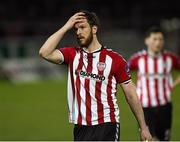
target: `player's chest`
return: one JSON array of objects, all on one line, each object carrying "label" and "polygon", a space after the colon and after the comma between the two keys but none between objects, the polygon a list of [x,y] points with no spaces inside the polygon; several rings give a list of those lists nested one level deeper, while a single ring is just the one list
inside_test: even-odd
[{"label": "player's chest", "polygon": [[167,74],[171,72],[172,68],[172,62],[171,58],[165,58],[162,56],[158,58],[154,58],[148,57],[147,58],[143,57],[138,60],[138,69],[140,73],[145,74]]},{"label": "player's chest", "polygon": [[77,75],[83,78],[90,79],[98,81],[103,81],[108,78],[108,77],[111,73],[112,60],[109,56],[103,55],[102,55],[99,53],[93,54],[89,54],[83,53],[78,55],[74,58],[73,65],[75,75]]}]

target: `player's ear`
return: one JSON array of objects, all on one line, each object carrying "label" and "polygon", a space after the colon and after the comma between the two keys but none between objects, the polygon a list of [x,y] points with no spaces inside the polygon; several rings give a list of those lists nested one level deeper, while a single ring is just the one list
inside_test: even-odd
[{"label": "player's ear", "polygon": [[93,27],[92,25],[92,30],[93,34],[96,34],[98,29],[98,27],[94,25]]},{"label": "player's ear", "polygon": [[148,37],[144,39],[145,46],[146,45],[148,45],[149,39]]}]

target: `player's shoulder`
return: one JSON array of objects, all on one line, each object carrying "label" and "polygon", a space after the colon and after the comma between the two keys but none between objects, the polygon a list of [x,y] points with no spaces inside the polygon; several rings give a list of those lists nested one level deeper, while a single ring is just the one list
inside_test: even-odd
[{"label": "player's shoulder", "polygon": [[143,56],[146,56],[147,55],[147,51],[144,49],[139,51],[138,51],[134,53],[131,57],[132,58],[139,58]]},{"label": "player's shoulder", "polygon": [[168,56],[173,58],[176,57],[174,58],[179,58],[177,54],[173,52],[168,50],[164,50],[163,53],[164,56]]},{"label": "player's shoulder", "polygon": [[82,50],[80,47],[76,46],[66,45],[68,46],[65,46],[61,48],[58,49],[63,50],[65,50],[69,52],[78,52]]},{"label": "player's shoulder", "polygon": [[119,53],[110,48],[104,47],[104,49],[108,56],[109,56],[115,61],[126,61],[124,57]]},{"label": "player's shoulder", "polygon": [[112,50],[114,49],[108,48],[105,46],[104,49],[109,56],[117,58],[122,58],[122,55],[116,51]]}]

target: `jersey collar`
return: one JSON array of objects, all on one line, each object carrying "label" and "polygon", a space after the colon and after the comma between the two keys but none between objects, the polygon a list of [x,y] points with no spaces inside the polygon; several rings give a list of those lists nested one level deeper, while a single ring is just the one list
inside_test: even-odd
[{"label": "jersey collar", "polygon": [[[101,46],[101,47],[97,49],[90,53],[96,53],[101,51],[104,47],[105,46]],[[85,53],[89,53],[86,48],[82,48],[82,49]]]}]

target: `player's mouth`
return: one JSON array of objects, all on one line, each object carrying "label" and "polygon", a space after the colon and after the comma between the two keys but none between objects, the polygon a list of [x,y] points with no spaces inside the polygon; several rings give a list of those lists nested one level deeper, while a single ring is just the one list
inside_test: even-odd
[{"label": "player's mouth", "polygon": [[77,39],[81,42],[84,41],[84,38],[82,37]]},{"label": "player's mouth", "polygon": [[78,40],[80,40],[84,39],[84,37],[78,37]]}]

